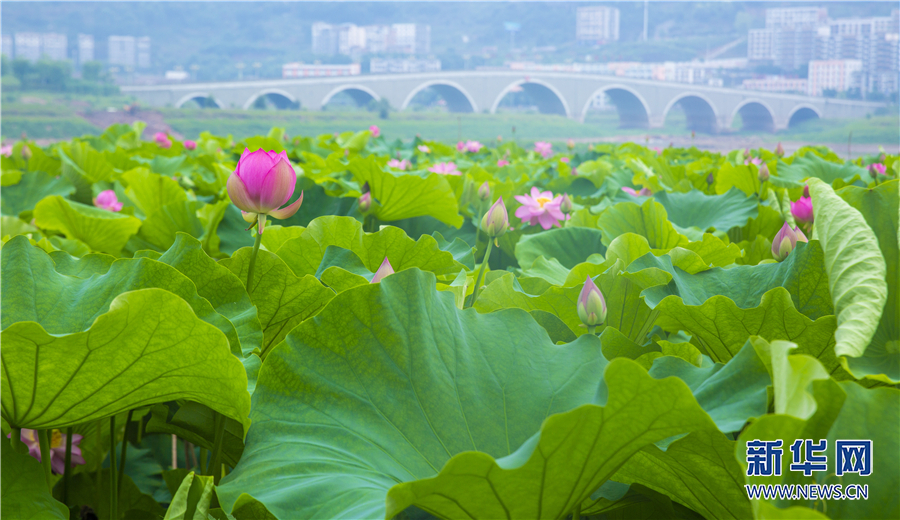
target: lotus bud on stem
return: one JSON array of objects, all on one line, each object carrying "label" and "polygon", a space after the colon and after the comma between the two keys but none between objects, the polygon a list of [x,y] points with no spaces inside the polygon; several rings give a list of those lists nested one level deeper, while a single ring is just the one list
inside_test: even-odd
[{"label": "lotus bud on stem", "polygon": [[483,276],[489,260],[492,247],[496,242],[499,237],[506,233],[509,223],[508,213],[501,197],[493,204],[481,220],[481,226],[488,236],[488,243],[482,263],[476,278],[472,296],[468,306],[474,305],[477,298]]},{"label": "lotus bud on stem", "polygon": [[588,329],[589,334],[594,334],[596,326],[600,325],[604,322],[607,315],[607,307],[601,291],[589,276],[588,276],[577,301],[577,313],[582,322]]},{"label": "lotus bud on stem", "polygon": [[787,223],[784,223],[780,231],[775,236],[772,241],[772,246],[771,251],[774,259],[780,262],[786,259],[795,248],[798,242],[808,242],[806,235],[798,228],[794,228]]},{"label": "lotus bud on stem", "polygon": [[373,278],[370,283],[377,283],[381,282],[384,278],[395,273],[387,257],[385,257],[382,263],[376,272]]}]

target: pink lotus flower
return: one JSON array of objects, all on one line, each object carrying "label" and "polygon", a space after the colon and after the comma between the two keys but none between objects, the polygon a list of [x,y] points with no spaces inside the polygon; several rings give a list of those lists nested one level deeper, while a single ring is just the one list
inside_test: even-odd
[{"label": "pink lotus flower", "polygon": [[477,141],[472,141],[470,140],[466,142],[465,147],[466,151],[470,153],[476,153],[480,151],[483,147],[481,143]]},{"label": "pink lotus flower", "polygon": [[540,141],[535,143],[534,151],[540,154],[543,158],[547,158],[553,154],[552,149],[552,143]]},{"label": "pink lotus flower", "polygon": [[505,234],[509,226],[508,213],[502,197],[499,197],[497,201],[490,207],[488,211],[483,217],[481,223],[482,228],[490,238],[497,238]]},{"label": "pink lotus flower", "polygon": [[113,212],[118,212],[123,208],[123,203],[118,201],[114,190],[104,190],[98,194],[98,195],[93,201],[95,206]]},{"label": "pink lotus flower", "polygon": [[781,142],[778,142],[775,152],[776,156],[780,157],[784,156],[785,152]]},{"label": "pink lotus flower", "polygon": [[508,166],[510,163],[510,162],[504,159],[499,159],[497,162],[497,166],[500,167]]},{"label": "pink lotus flower", "polygon": [[0,147],[0,155],[6,156],[9,157],[12,155],[13,149],[13,145],[7,145]]},{"label": "pink lotus flower", "polygon": [[197,146],[196,142],[195,142],[191,140],[185,140],[183,144],[184,144],[184,147],[188,150],[195,150]]},{"label": "pink lotus flower", "polygon": [[400,160],[396,159],[390,159],[387,164],[388,167],[395,168],[401,170],[407,170],[411,163],[405,159]]},{"label": "pink lotus flower", "polygon": [[661,155],[663,150],[658,147],[653,147],[652,149],[657,155]]},{"label": "pink lotus flower", "polygon": [[577,313],[583,324],[589,327],[596,327],[604,322],[607,315],[607,308],[606,303],[601,291],[588,275],[581,291],[576,306]]},{"label": "pink lotus flower", "polygon": [[458,152],[462,152],[464,151],[466,146],[464,142],[461,141],[457,143],[456,147]]},{"label": "pink lotus flower", "polygon": [[814,219],[812,202],[810,197],[804,196],[797,201],[791,203],[791,212],[797,222],[806,223],[812,223]]},{"label": "pink lotus flower", "polygon": [[[65,456],[67,436],[54,428],[51,433],[50,440],[51,468],[54,473],[62,475],[65,471]],[[37,430],[25,429],[21,429],[20,440],[28,447],[30,455],[40,462],[42,460],[40,451],[40,447]],[[73,434],[72,443],[71,463],[82,465],[86,463],[79,446],[83,436],[79,434]],[[7,438],[11,438],[11,434],[7,434]]]},{"label": "pink lotus flower", "polygon": [[795,228],[786,223],[784,223],[780,231],[775,236],[772,241],[772,246],[771,251],[774,258],[779,262],[784,260],[795,249],[797,242],[809,242],[804,233],[799,228]]},{"label": "pink lotus flower", "polygon": [[559,159],[561,162],[569,164],[568,163],[570,162],[570,158],[568,157],[563,157]]},{"label": "pink lotus flower", "polygon": [[554,197],[551,191],[542,192],[536,187],[532,187],[531,191],[531,195],[518,195],[514,198],[522,204],[515,212],[515,216],[532,225],[540,224],[545,231],[558,224],[560,220],[564,220],[565,216],[560,209],[560,205],[562,201],[562,196]]},{"label": "pink lotus flower", "polygon": [[632,188],[628,187],[622,187],[621,190],[634,196],[652,196],[652,191],[646,187],[641,189],[640,191],[636,191]]},{"label": "pink lotus flower", "polygon": [[424,145],[420,145],[416,148],[421,152],[426,154],[430,153],[430,149],[428,146]]},{"label": "pink lotus flower", "polygon": [[444,175],[462,175],[462,173],[457,170],[455,163],[451,162],[444,162],[440,163],[437,163],[427,170],[431,172]]},{"label": "pink lotus flower", "polygon": [[385,257],[382,263],[376,272],[373,278],[370,283],[378,283],[388,276],[395,273],[387,257]]},{"label": "pink lotus flower", "polygon": [[881,163],[873,163],[868,166],[870,175],[874,178],[878,175],[886,175],[886,165]]},{"label": "pink lotus flower", "polygon": [[162,132],[156,133],[154,138],[156,142],[160,147],[168,149],[173,145],[169,138],[167,134]]},{"label": "pink lotus flower", "polygon": [[278,219],[285,219],[294,215],[302,204],[303,194],[293,203],[288,206],[284,206],[292,197],[296,182],[296,174],[284,150],[279,153],[262,149],[252,152],[245,148],[240,158],[235,171],[228,177],[227,190],[232,202],[245,213],[244,218],[249,222],[258,221],[259,233],[263,232],[266,214]]},{"label": "pink lotus flower", "polygon": [[380,129],[377,125],[373,125],[369,127],[369,130],[374,138],[378,138],[380,135]]}]

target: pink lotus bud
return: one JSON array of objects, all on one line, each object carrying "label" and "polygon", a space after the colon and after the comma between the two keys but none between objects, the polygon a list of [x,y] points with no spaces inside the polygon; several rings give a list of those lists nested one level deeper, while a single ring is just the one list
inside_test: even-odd
[{"label": "pink lotus bud", "polygon": [[385,257],[384,260],[376,272],[370,283],[378,283],[388,276],[395,273],[387,257]]},{"label": "pink lotus bud", "polygon": [[478,198],[482,201],[490,200],[491,194],[490,187],[488,181],[486,181],[478,188]]},{"label": "pink lotus bud", "polygon": [[509,165],[510,163],[510,162],[504,159],[499,159],[497,162],[497,166],[499,167],[503,167]]},{"label": "pink lotus bud", "polygon": [[465,149],[465,143],[461,141],[457,143],[456,147],[458,152],[463,152]]},{"label": "pink lotus bud", "polygon": [[798,228],[792,228],[788,223],[784,223],[781,229],[774,237],[772,243],[772,255],[779,262],[784,260],[795,249],[797,242],[809,242],[804,233]]},{"label": "pink lotus bud", "polygon": [[785,151],[783,147],[781,142],[778,142],[777,147],[776,145],[775,155],[779,157],[783,157],[785,153]]},{"label": "pink lotus bud", "polygon": [[765,182],[770,178],[770,173],[766,163],[761,163],[758,169],[758,177],[761,182]]},{"label": "pink lotus bud", "polygon": [[113,212],[118,212],[123,208],[123,203],[119,202],[115,193],[113,190],[104,190],[98,194],[98,195],[93,201],[95,206]]},{"label": "pink lotus bud", "polygon": [[594,327],[603,323],[607,315],[607,307],[603,296],[600,290],[588,275],[577,302],[577,313],[583,324],[589,327]]},{"label": "pink lotus bud", "polygon": [[185,140],[183,144],[184,144],[184,147],[188,150],[195,150],[197,146],[196,142],[195,142],[191,140]]},{"label": "pink lotus bud", "polygon": [[[232,202],[243,211],[264,215],[270,215],[278,219],[285,219],[294,215],[302,204],[303,194],[293,203],[288,206],[284,206],[292,197],[296,182],[296,175],[285,152],[276,153],[272,151],[259,150],[252,152],[245,148],[240,158],[235,171],[228,177],[227,190]],[[264,218],[260,218],[260,224],[264,223]]]},{"label": "pink lotus bud", "polygon": [[505,234],[509,225],[509,219],[507,210],[501,196],[490,208],[482,219],[481,226],[490,238],[497,238]]},{"label": "pink lotus bud", "polygon": [[808,184],[804,186],[803,197],[810,197]]},{"label": "pink lotus bud", "polygon": [[567,164],[570,162],[570,158],[568,157],[563,157],[559,159],[561,160],[560,161]]},{"label": "pink lotus bud", "polygon": [[371,192],[366,192],[361,195],[358,200],[358,206],[360,213],[364,214],[368,213],[371,207],[372,201]]},{"label": "pink lotus bud", "polygon": [[877,178],[877,175],[886,175],[886,166],[881,163],[874,163],[870,164],[868,168],[870,176],[874,179]]},{"label": "pink lotus bud", "polygon": [[573,150],[575,148],[575,144],[574,139],[570,138],[567,142],[567,147],[569,150]]},{"label": "pink lotus bud", "polygon": [[378,138],[380,135],[380,129],[377,125],[373,125],[369,127],[369,130],[374,138]]},{"label": "pink lotus bud", "polygon": [[573,204],[567,193],[563,193],[560,205],[560,211],[564,214],[570,214],[573,210]]},{"label": "pink lotus bud", "polygon": [[430,153],[430,149],[428,146],[424,145],[420,145],[416,148],[421,152],[426,154]]},{"label": "pink lotus bud", "polygon": [[812,223],[814,220],[813,208],[810,196],[804,196],[797,201],[791,203],[791,212],[795,219],[796,220],[802,223]]}]

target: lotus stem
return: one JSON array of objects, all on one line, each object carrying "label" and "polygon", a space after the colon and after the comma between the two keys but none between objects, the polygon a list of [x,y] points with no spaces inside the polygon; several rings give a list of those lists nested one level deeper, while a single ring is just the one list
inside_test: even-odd
[{"label": "lotus stem", "polygon": [[248,268],[248,275],[246,289],[247,287],[248,294],[251,290],[251,283],[253,275],[255,265],[259,249],[261,244],[262,234],[258,233],[256,237],[255,241],[251,255]]},{"label": "lotus stem", "polygon": [[38,430],[38,436],[41,458],[41,463],[43,467],[48,488],[52,489],[51,484],[51,461],[50,442],[49,435],[53,432],[50,430]]},{"label": "lotus stem", "polygon": [[572,515],[573,520],[580,520],[581,516],[580,505],[579,503],[578,505],[576,505]]},{"label": "lotus stem", "polygon": [[69,481],[71,472],[70,468],[72,467],[71,462],[73,435],[73,428],[69,426],[66,430],[66,445],[64,462],[63,483],[63,503],[68,504]]},{"label": "lotus stem", "polygon": [[110,419],[110,503],[110,518],[114,520],[118,520],[118,483],[116,453],[116,440],[117,434],[116,429],[115,416],[111,416]]},{"label": "lotus stem", "polygon": [[11,445],[14,451],[21,453],[26,453],[29,451],[25,445],[21,440],[21,428],[13,428],[10,439]]},{"label": "lotus stem", "polygon": [[493,244],[493,240],[489,238],[486,251],[483,261],[476,278],[471,301],[467,307],[473,306],[477,298],[480,286],[485,270],[488,263]]},{"label": "lotus stem", "polygon": [[172,444],[171,448],[172,458],[172,469],[177,469],[177,436],[174,434],[172,434]]},{"label": "lotus stem", "polygon": [[224,440],[225,426],[225,417],[221,414],[217,412],[215,422],[215,439],[210,463],[207,469],[207,474],[214,476],[214,484],[218,485],[218,483],[221,478],[221,457],[222,445]]},{"label": "lotus stem", "polygon": [[595,335],[595,332],[596,326],[588,326],[588,334],[591,335]]},{"label": "lotus stem", "polygon": [[127,455],[127,447],[128,443],[127,436],[127,431],[133,415],[133,410],[129,410],[126,421],[125,426],[125,434],[123,437],[123,442],[121,452],[121,463],[120,470],[118,476],[118,488],[121,489],[123,476],[125,472],[125,467]]},{"label": "lotus stem", "polygon": [[208,456],[208,450],[201,446],[199,452],[198,470],[201,474],[205,474],[206,472]]}]

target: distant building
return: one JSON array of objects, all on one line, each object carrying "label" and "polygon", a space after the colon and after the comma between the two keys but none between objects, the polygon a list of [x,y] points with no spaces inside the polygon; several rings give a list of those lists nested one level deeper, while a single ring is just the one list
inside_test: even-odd
[{"label": "distant building", "polygon": [[827,9],[818,7],[797,7],[795,8],[780,8],[766,9],[766,29],[777,29],[786,27],[817,26],[823,23],[827,20]]},{"label": "distant building", "polygon": [[420,24],[393,24],[391,27],[391,36],[388,47],[388,52],[411,54],[426,54],[430,52],[431,34],[431,26]]},{"label": "distant building", "polygon": [[576,40],[581,43],[588,43],[593,44],[619,40],[620,11],[616,8],[602,6],[578,7],[576,14]]},{"label": "distant building", "polygon": [[825,90],[833,90],[837,92],[843,92],[860,86],[859,80],[863,67],[861,60],[814,60],[809,62],[808,83],[807,93],[811,96],[822,96]]},{"label": "distant building", "polygon": [[169,70],[165,72],[165,79],[171,81],[183,81],[189,78],[189,72],[182,70]]},{"label": "distant building", "polygon": [[768,92],[790,92],[806,94],[808,90],[808,80],[799,78],[791,78],[783,76],[772,75],[764,78],[750,79],[743,80],[742,87],[747,90],[763,91]]},{"label": "distant building", "polygon": [[365,28],[349,24],[342,24],[338,29],[338,38],[337,53],[344,55],[359,54],[366,50],[366,33]]},{"label": "distant building", "polygon": [[386,53],[391,42],[391,37],[392,31],[390,26],[384,25],[371,25],[363,27],[365,33],[366,43],[365,47],[367,52],[375,54]]},{"label": "distant building", "polygon": [[341,65],[305,64],[297,62],[282,65],[282,78],[288,78],[345,76],[352,76],[361,74],[361,67],[358,63],[346,65]]},{"label": "distant building", "polygon": [[312,26],[312,50],[314,54],[329,55],[333,55],[337,53],[338,47],[338,33],[336,28],[330,24],[322,22],[315,22]]},{"label": "distant building", "polygon": [[766,9],[766,29],[753,29],[748,32],[748,59],[758,61],[768,61],[779,67],[792,70],[801,67],[817,56],[816,40],[819,28],[827,21],[827,9],[818,7],[802,7],[798,8],[788,8]]},{"label": "distant building", "polygon": [[370,61],[370,73],[376,74],[385,73],[409,73],[432,72],[437,72],[441,70],[441,64],[440,60],[434,59],[379,59],[375,58]]},{"label": "distant building", "polygon": [[108,37],[108,63],[111,65],[134,68],[136,64],[136,42],[134,36],[117,36],[113,35]]},{"label": "distant building", "polygon": [[15,46],[15,58],[20,59],[26,59],[32,61],[36,61],[40,59],[41,55],[41,34],[37,33],[16,33],[14,38]]},{"label": "distant building", "polygon": [[77,57],[79,65],[95,60],[95,48],[93,35],[79,34],[78,37],[78,53]]},{"label": "distant building", "polygon": [[2,54],[11,59],[14,57],[13,50],[13,41],[11,36],[4,34],[2,37]]},{"label": "distant building", "polygon": [[830,21],[825,25],[819,28],[817,57],[822,60],[860,60],[862,64],[859,87],[865,92],[881,91],[886,93],[896,91],[898,68],[898,10],[895,10],[892,17],[879,17],[840,19]]},{"label": "distant building", "polygon": [[42,56],[55,61],[63,61],[68,59],[68,40],[66,35],[54,33],[45,33],[41,35],[41,52]]},{"label": "distant building", "polygon": [[751,29],[748,33],[748,59],[761,61],[773,59],[774,34],[774,30],[768,29]]},{"label": "distant building", "polygon": [[138,68],[143,69],[147,69],[151,67],[151,57],[150,48],[151,42],[150,37],[141,37],[136,39],[136,63]]}]

